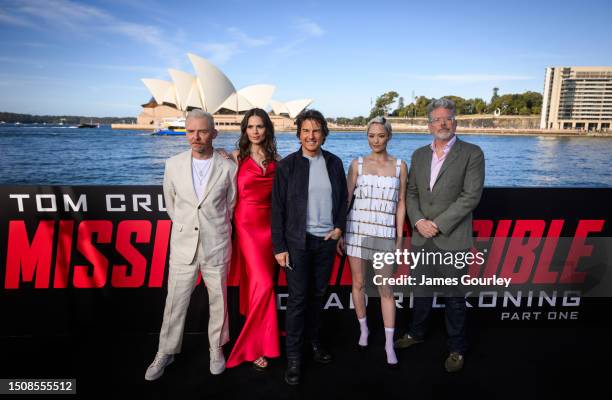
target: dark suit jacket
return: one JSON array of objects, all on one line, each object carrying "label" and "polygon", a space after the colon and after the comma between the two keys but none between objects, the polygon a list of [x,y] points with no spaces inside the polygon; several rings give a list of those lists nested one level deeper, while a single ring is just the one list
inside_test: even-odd
[{"label": "dark suit jacket", "polygon": [[[272,204],[271,208],[272,218],[271,230],[274,254],[278,254],[287,251],[289,246],[296,249],[305,249],[306,243],[306,227],[310,164],[308,159],[303,156],[301,148],[278,162],[272,192]],[[334,227],[344,232],[346,226],[347,202],[347,184],[342,162],[338,157],[322,149],[322,154],[325,160],[328,174],[332,189],[332,215]]]},{"label": "dark suit jacket", "polygon": [[[429,189],[431,171],[432,151],[429,145],[416,149],[412,156],[408,180],[406,199],[407,205],[407,213],[413,227],[419,219],[425,219],[432,220],[439,228],[439,234],[433,238],[433,242],[438,248],[446,250],[460,250],[470,248],[473,243],[472,212],[477,206],[480,200],[484,184],[485,170],[485,163],[483,151],[476,145],[465,142],[458,138],[447,155],[432,190]],[[412,245],[422,246],[426,240],[414,227],[412,238]]]}]

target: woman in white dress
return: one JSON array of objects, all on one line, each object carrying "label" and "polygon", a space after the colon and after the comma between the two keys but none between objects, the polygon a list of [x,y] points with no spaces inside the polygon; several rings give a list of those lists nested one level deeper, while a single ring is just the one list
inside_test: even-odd
[{"label": "woman in white dress", "polygon": [[[407,176],[407,167],[405,162],[390,155],[387,151],[387,145],[392,135],[391,124],[383,117],[376,117],[367,124],[367,139],[372,152],[368,155],[352,160],[348,175],[348,199],[354,198],[352,206],[347,217],[347,227],[343,243],[339,244],[341,250],[345,248],[352,273],[352,297],[356,313],[360,326],[360,336],[358,344],[361,350],[367,347],[369,333],[366,316],[365,281],[366,267],[370,266],[375,252],[393,252],[401,246],[405,216],[405,196]],[[398,362],[393,345],[396,307],[392,288],[388,286],[378,286],[385,330],[385,348],[388,367],[397,367]],[[386,266],[375,273],[387,276],[392,274],[392,266]]]}]

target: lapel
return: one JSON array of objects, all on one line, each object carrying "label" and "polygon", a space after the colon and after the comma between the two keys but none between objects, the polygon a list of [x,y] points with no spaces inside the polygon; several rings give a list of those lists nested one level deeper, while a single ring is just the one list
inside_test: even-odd
[{"label": "lapel", "polygon": [[184,183],[187,188],[186,190],[190,193],[191,203],[196,205],[198,204],[198,200],[193,183],[193,175],[192,156],[192,152],[193,151],[189,150],[184,153],[184,157],[181,161],[181,167],[180,169],[184,171],[181,175],[185,177]]},{"label": "lapel", "polygon": [[211,190],[222,174],[222,162],[220,157],[215,150],[213,152],[211,170],[209,178],[205,189],[204,190],[204,194],[202,198],[202,201],[198,203],[198,205],[204,202]]},{"label": "lapel", "polygon": [[429,188],[431,176],[431,168],[432,160],[431,147],[430,149],[428,145],[427,151],[425,152],[426,156],[422,162],[424,164],[424,168],[423,169],[425,173],[426,182],[427,188]]},{"label": "lapel", "polygon": [[442,175],[449,167],[459,155],[461,143],[457,136],[456,141],[446,157],[439,172],[435,182],[434,183],[434,188],[437,183]]}]

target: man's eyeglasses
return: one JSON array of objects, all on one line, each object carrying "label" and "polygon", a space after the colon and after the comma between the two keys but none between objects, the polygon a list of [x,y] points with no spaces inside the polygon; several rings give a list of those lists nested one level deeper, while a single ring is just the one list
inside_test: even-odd
[{"label": "man's eyeglasses", "polygon": [[432,124],[440,124],[443,122],[445,122],[449,124],[452,124],[455,119],[454,117],[451,117],[447,118],[439,118],[431,119],[430,122]]}]

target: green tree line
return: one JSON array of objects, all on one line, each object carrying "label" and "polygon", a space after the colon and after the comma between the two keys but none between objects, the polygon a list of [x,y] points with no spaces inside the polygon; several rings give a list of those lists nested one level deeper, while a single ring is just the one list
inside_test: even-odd
[{"label": "green tree line", "polygon": [[[442,96],[451,99],[455,103],[457,115],[493,114],[497,109],[501,115],[537,115],[541,114],[542,96],[540,93],[529,91],[518,94],[507,94],[499,96],[496,89],[489,103],[480,98],[465,99],[459,96],[450,95]],[[398,92],[390,91],[379,96],[370,112],[369,118],[377,116],[416,117],[425,117],[427,114],[427,105],[434,99],[423,96],[419,96],[416,101],[404,106],[404,99],[400,96],[397,107],[391,112],[391,107],[399,96]]]},{"label": "green tree line", "polygon": [[76,116],[66,116],[36,115],[14,113],[4,112],[0,112],[0,121],[3,121],[7,123],[13,123],[17,122],[24,123],[37,123],[58,124],[61,122],[68,125],[77,125],[83,123],[103,124],[122,123],[135,123],[137,118],[131,117],[98,117]]},{"label": "green tree line", "polygon": [[[500,115],[540,115],[542,105],[542,94],[530,91],[517,94],[498,95],[498,88],[494,88],[492,97],[489,102],[479,98],[466,99],[459,96],[449,95],[444,97],[453,100],[456,106],[457,115],[493,114],[498,111]],[[419,95],[413,102],[406,104],[404,99],[395,91],[389,91],[377,97],[368,117],[360,116],[353,118],[347,118],[341,117],[329,120],[340,125],[365,125],[367,121],[377,116],[386,116],[410,118],[427,116],[427,105],[434,99]],[[392,106],[397,103],[396,108],[392,110]]]}]

